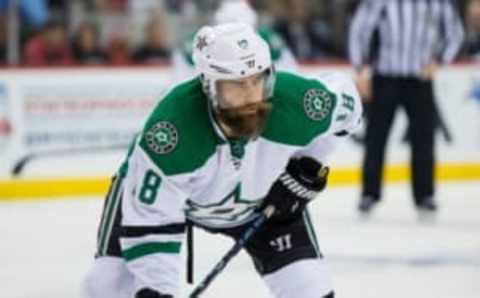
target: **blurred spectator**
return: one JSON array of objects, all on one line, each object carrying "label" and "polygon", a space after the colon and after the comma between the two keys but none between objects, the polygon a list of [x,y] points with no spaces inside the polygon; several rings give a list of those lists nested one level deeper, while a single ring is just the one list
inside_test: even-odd
[{"label": "blurred spectator", "polygon": [[[20,47],[24,48],[30,37],[38,35],[39,29],[44,28],[48,20],[64,20],[69,33],[85,20],[98,22],[98,31],[81,27],[81,31],[72,39],[75,57],[82,63],[100,63],[104,59],[108,61],[110,56],[106,51],[102,54],[99,48],[108,49],[112,47],[116,62],[128,60],[126,56],[128,48],[123,41],[113,36],[121,36],[128,41],[130,48],[140,44],[140,49],[134,52],[131,58],[136,62],[143,63],[158,62],[170,58],[169,45],[181,42],[188,33],[199,25],[209,22],[214,13],[221,3],[235,2],[231,0],[77,0],[70,1],[59,0],[16,0],[20,16]],[[346,29],[353,10],[362,0],[244,0],[245,3],[249,3],[257,9],[259,28],[272,27],[291,49],[296,57],[303,60],[327,58],[344,56]],[[467,26],[467,37],[464,53],[471,57],[480,57],[479,0],[459,0],[455,2],[465,11],[465,22]],[[145,25],[149,22],[153,10],[168,14],[168,26],[174,29],[173,33],[163,37],[166,33],[159,29],[149,29],[145,40],[156,39],[169,39],[164,46],[154,50],[143,38]],[[0,61],[5,59],[6,51],[5,43],[0,39]],[[0,0],[0,14],[8,8],[9,0]],[[97,45],[95,50],[87,50],[92,34]],[[4,25],[0,30],[5,30]]]},{"label": "blurred spectator", "polygon": [[30,39],[25,46],[23,58],[26,65],[38,66],[53,65],[67,65],[72,63],[72,56],[70,47],[67,40],[64,26],[58,22],[49,21],[41,32]]},{"label": "blurred spectator", "polygon": [[333,38],[331,28],[322,20],[313,14],[310,1],[304,0],[285,0],[285,9],[284,16],[276,22],[274,26],[276,31],[279,32],[292,50],[297,59],[306,60],[331,57],[333,54],[333,47],[331,42]]},{"label": "blurred spectator", "polygon": [[186,2],[188,2],[188,0],[165,0],[165,4],[166,6],[169,10],[170,11],[178,14],[179,13],[183,10],[186,5]]},{"label": "blurred spectator", "polygon": [[125,11],[127,7],[129,0],[95,0],[96,5],[99,9],[112,12],[114,11],[118,12]]},{"label": "blurred spectator", "polygon": [[0,15],[0,66],[6,64],[7,60],[7,36],[6,21],[5,17],[1,14]]},{"label": "blurred spectator", "polygon": [[163,3],[165,1],[153,0],[145,0],[139,1],[133,0],[129,0],[128,3],[128,8],[129,10],[135,12],[133,13],[139,12],[144,13],[142,12],[151,11],[157,10],[165,7]]},{"label": "blurred spectator", "polygon": [[94,25],[90,23],[83,23],[79,28],[77,33],[73,41],[73,51],[74,57],[77,63],[82,64],[100,64],[106,62],[107,58],[105,53],[101,49],[98,42],[98,33]]},{"label": "blurred spectator", "polygon": [[466,41],[465,43],[466,55],[473,58],[480,59],[480,0],[470,0],[467,6],[466,11],[466,21],[465,19],[466,27]]},{"label": "blurred spectator", "polygon": [[168,29],[165,22],[163,18],[152,18],[145,28],[144,43],[137,49],[133,55],[133,61],[137,63],[150,64],[166,63],[170,61],[171,53],[170,49],[168,45]]},{"label": "blurred spectator", "polygon": [[[47,23],[49,16],[47,4],[48,0],[17,0],[18,9],[19,9],[22,19],[26,21],[29,25],[35,28],[41,28]],[[0,11],[4,11],[8,9],[9,0],[0,0]]]},{"label": "blurred spectator", "polygon": [[104,48],[110,49],[112,46],[117,47],[124,39],[129,41],[129,37],[131,33],[132,21],[128,13],[127,1],[125,0],[118,1],[112,0],[95,0],[96,4],[96,10],[98,14],[100,23],[99,30],[99,43]]},{"label": "blurred spectator", "polygon": [[222,2],[222,3],[215,12],[213,19],[215,24],[218,24],[232,22],[240,22],[248,24],[255,28],[260,36],[266,41],[270,48],[271,57],[276,69],[279,70],[294,72],[298,71],[298,65],[291,50],[286,45],[280,35],[269,27],[260,25],[258,21],[258,16],[256,11],[249,5],[247,1],[241,0],[231,0]]},{"label": "blurred spectator", "polygon": [[104,45],[107,50],[107,59],[109,64],[115,66],[126,65],[130,63],[130,51],[128,35],[131,24],[130,20],[128,17],[128,0],[95,0],[96,6],[101,13],[100,44]]},{"label": "blurred spectator", "polygon": [[108,48],[108,61],[110,65],[117,66],[121,66],[130,64],[129,44],[127,39],[120,36],[117,36],[112,38]]},{"label": "blurred spectator", "polygon": [[146,33],[147,28],[154,18],[164,18],[167,16],[164,8],[163,1],[155,0],[144,0],[140,1],[130,0],[128,3],[127,10],[128,20],[130,24],[128,28],[129,34],[129,42],[136,47],[137,47],[144,43],[147,38],[148,33]]},{"label": "blurred spectator", "polygon": [[347,34],[349,26],[356,8],[361,0],[337,0],[335,1],[323,0],[324,3],[329,3],[327,12],[326,12],[329,17],[329,22],[331,25],[333,33],[332,40],[329,40],[335,48],[335,53],[342,58],[347,58],[348,54],[348,34]]}]

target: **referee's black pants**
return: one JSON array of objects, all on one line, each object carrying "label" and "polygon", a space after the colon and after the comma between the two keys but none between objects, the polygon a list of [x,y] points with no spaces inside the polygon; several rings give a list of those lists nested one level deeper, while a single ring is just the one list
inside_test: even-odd
[{"label": "referee's black pants", "polygon": [[363,167],[363,185],[362,196],[369,196],[378,201],[381,197],[381,186],[386,144],[397,107],[404,107],[409,123],[411,154],[411,166],[413,197],[417,205],[434,194],[434,142],[435,114],[433,86],[431,81],[425,81],[414,78],[398,78],[375,75],[372,82],[373,99],[368,116],[365,144],[365,153]]}]

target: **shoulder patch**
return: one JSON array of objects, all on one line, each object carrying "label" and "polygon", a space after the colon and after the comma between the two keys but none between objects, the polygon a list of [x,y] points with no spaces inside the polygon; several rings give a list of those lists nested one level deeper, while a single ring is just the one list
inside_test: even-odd
[{"label": "shoulder patch", "polygon": [[273,108],[262,137],[279,143],[300,146],[304,146],[308,144],[315,138],[328,131],[332,125],[334,114],[338,101],[337,94],[317,79],[303,77],[295,74],[279,71],[277,75],[275,86],[274,96],[272,100]]},{"label": "shoulder patch", "polygon": [[305,96],[304,94],[303,104],[306,115],[311,119],[315,121],[320,121],[326,118],[330,114],[333,107],[333,99],[331,94],[326,90],[313,88],[306,91]]},{"label": "shoulder patch", "polygon": [[[146,121],[138,143],[141,149],[146,153],[150,160],[168,176],[190,173],[201,167],[215,152],[220,139],[216,134],[211,123],[208,112],[208,100],[202,90],[202,85],[198,77],[185,82],[174,87],[164,95]],[[194,147],[196,154],[191,154]]]},{"label": "shoulder patch", "polygon": [[146,143],[150,150],[157,154],[166,154],[174,150],[178,143],[178,139],[179,137],[177,128],[171,123],[167,121],[160,121],[152,126],[145,134]]}]

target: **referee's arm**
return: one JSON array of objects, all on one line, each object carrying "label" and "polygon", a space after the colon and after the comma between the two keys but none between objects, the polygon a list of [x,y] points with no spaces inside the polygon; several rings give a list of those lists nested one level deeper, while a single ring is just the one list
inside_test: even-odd
[{"label": "referee's arm", "polygon": [[369,48],[373,33],[378,25],[384,5],[384,1],[372,0],[364,0],[358,7],[352,20],[349,32],[349,55],[350,61],[357,71],[358,71],[368,63],[368,58],[370,50]]},{"label": "referee's arm", "polygon": [[444,33],[443,47],[439,55],[439,62],[443,64],[447,64],[453,61],[455,57],[459,51],[463,43],[465,34],[461,20],[456,9],[451,0],[447,0],[443,6],[441,25]]}]

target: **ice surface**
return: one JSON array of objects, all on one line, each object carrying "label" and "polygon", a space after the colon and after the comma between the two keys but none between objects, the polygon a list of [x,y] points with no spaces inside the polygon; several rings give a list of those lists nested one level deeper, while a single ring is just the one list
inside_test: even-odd
[{"label": "ice surface", "polygon": [[[355,211],[358,188],[331,188],[324,193],[312,204],[311,209],[321,248],[329,261],[338,298],[403,298],[407,297],[430,298],[480,298],[480,181],[467,183],[442,184],[438,186],[438,198],[441,208],[435,224],[419,223],[411,204],[409,186],[403,184],[387,187],[384,201],[367,221],[360,220]],[[31,202],[20,202],[0,203],[0,298],[79,298],[81,280],[91,264],[95,245],[96,230],[103,202],[97,198],[78,198],[78,199]],[[245,254],[240,253],[207,291],[203,297],[270,297],[260,278],[254,273],[252,263]],[[196,280],[203,276],[233,243],[228,239],[199,231],[195,233],[196,247]],[[188,293],[189,289],[186,285],[183,293]]]}]

